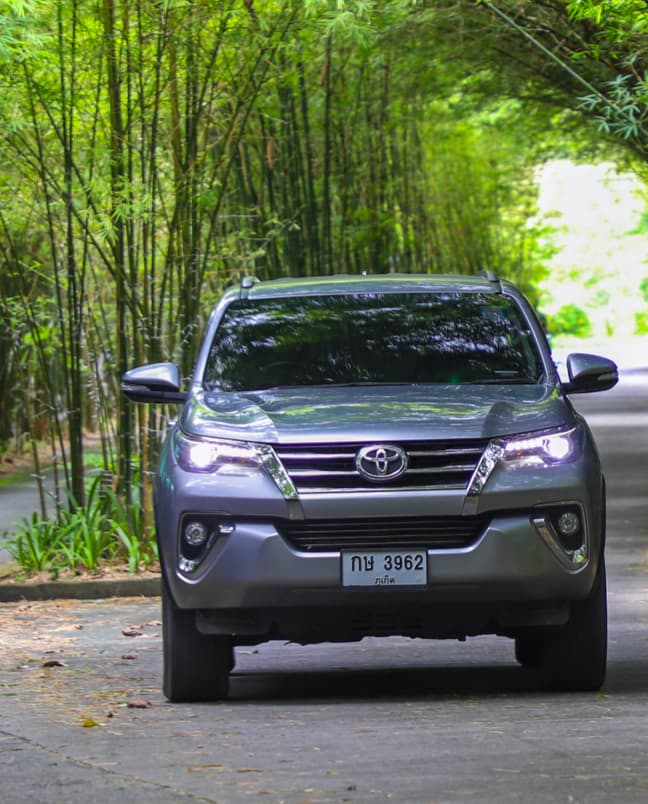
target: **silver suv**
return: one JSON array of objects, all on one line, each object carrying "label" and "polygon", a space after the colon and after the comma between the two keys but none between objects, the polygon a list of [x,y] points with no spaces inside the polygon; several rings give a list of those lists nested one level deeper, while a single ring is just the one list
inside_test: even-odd
[{"label": "silver suv", "polygon": [[471,635],[496,634],[514,639],[517,661],[537,674],[539,684],[553,689],[594,690],[604,682],[607,650],[607,619],[604,557],[605,493],[599,457],[588,426],[569,401],[568,394],[605,390],[617,383],[616,365],[601,357],[572,353],[566,363],[569,381],[561,382],[537,316],[516,287],[493,276],[392,275],[258,281],[247,278],[226,293],[212,313],[188,389],[182,392],[178,367],[169,363],[138,367],[125,374],[121,388],[133,401],[183,404],[162,451],[155,493],[156,524],[162,570],[164,692],[171,701],[210,700],[226,697],[235,647],[277,639],[304,643],[359,640],[369,635],[464,639]]}]

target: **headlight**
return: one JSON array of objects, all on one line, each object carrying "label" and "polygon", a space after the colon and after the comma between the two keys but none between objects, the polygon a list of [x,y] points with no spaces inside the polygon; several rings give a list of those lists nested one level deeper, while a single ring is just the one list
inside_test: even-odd
[{"label": "headlight", "polygon": [[464,513],[476,513],[479,503],[479,498],[495,467],[502,464],[505,468],[516,469],[522,467],[549,467],[573,461],[580,455],[583,444],[583,429],[579,427],[571,429],[507,439],[494,439],[490,442],[482,455],[468,484]]},{"label": "headlight", "polygon": [[573,428],[571,430],[514,439],[502,442],[502,452],[499,459],[504,463],[509,464],[531,466],[549,466],[574,460],[580,449],[580,441],[577,430]]},{"label": "headlight", "polygon": [[262,464],[257,452],[244,442],[191,439],[177,431],[174,437],[174,453],[179,466],[185,471],[197,473],[212,473],[245,467],[250,468],[260,468]]},{"label": "headlight", "polygon": [[245,442],[191,438],[176,430],[173,439],[173,450],[178,465],[187,472],[207,474],[218,473],[234,475],[246,475],[252,470],[263,469],[272,479],[286,500],[298,500],[298,495],[295,487],[271,446],[260,444],[250,444]]}]

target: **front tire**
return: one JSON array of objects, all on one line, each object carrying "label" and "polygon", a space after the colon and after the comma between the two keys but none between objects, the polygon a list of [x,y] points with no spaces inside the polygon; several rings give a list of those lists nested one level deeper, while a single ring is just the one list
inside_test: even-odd
[{"label": "front tire", "polygon": [[517,636],[515,648],[516,657],[522,666],[539,671],[541,684],[544,688],[559,691],[597,691],[605,681],[607,658],[607,597],[605,564],[602,556],[592,590],[586,598],[572,602],[569,620],[564,626],[548,627],[539,632]]},{"label": "front tire", "polygon": [[163,657],[163,692],[170,702],[213,701],[226,698],[229,690],[229,673],[233,666],[233,650],[231,638],[226,636],[205,635],[198,631],[195,622],[195,612],[179,609],[173,599],[167,583],[163,577],[162,585]]}]

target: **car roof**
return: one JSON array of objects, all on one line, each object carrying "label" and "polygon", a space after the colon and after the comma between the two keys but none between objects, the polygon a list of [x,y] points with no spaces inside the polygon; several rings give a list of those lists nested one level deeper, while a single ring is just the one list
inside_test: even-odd
[{"label": "car roof", "polygon": [[284,278],[262,282],[252,277],[244,277],[239,287],[229,289],[225,297],[238,296],[251,299],[260,299],[290,296],[314,296],[369,292],[374,293],[457,292],[473,293],[477,292],[494,293],[502,293],[504,288],[513,290],[513,286],[493,275],[485,276],[438,274],[376,274],[372,275],[337,275],[302,278]]}]

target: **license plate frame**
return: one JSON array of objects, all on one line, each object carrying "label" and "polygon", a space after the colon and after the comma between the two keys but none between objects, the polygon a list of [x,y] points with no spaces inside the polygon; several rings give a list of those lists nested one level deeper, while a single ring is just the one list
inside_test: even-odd
[{"label": "license plate frame", "polygon": [[398,588],[408,587],[423,588],[427,586],[427,577],[428,555],[425,549],[408,549],[403,550],[346,550],[341,553],[341,583],[343,588],[375,588],[379,587]]}]

